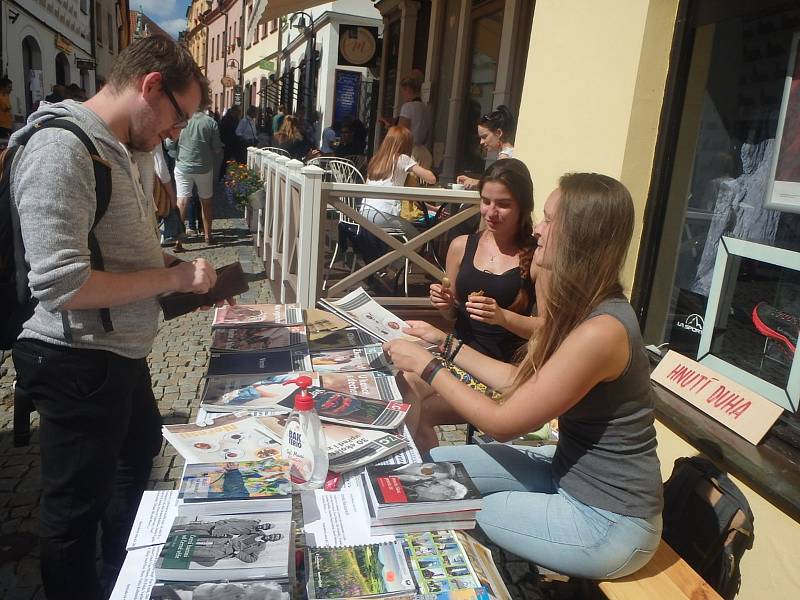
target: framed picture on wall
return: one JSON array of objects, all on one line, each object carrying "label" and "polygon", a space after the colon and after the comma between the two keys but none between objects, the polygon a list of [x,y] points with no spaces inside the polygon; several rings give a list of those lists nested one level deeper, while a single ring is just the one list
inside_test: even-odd
[{"label": "framed picture on wall", "polygon": [[772,174],[765,204],[766,208],[791,212],[800,212],[800,56],[800,32],[796,32],[793,37],[777,127],[775,146],[776,150],[773,159]]},{"label": "framed picture on wall", "polygon": [[698,361],[788,410],[796,412],[800,403],[800,353],[796,352],[800,319],[800,253],[763,244],[723,236],[719,243],[697,357]]}]

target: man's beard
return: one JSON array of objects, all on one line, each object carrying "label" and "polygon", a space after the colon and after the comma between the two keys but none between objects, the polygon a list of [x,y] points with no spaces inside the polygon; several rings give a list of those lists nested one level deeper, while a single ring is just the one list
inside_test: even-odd
[{"label": "man's beard", "polygon": [[157,119],[153,111],[148,108],[132,118],[128,146],[131,151],[149,152],[155,149],[159,142],[159,138],[152,133],[156,130],[156,123]]}]

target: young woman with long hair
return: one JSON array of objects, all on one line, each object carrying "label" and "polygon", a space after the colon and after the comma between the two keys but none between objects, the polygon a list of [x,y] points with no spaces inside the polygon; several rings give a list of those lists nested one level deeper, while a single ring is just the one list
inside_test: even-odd
[{"label": "young woman with long hair", "polygon": [[278,132],[275,136],[276,145],[290,153],[292,158],[299,160],[303,160],[312,148],[306,139],[299,119],[291,115],[286,115],[283,119],[282,123]]},{"label": "young woman with long hair", "polygon": [[519,348],[529,339],[538,321],[530,316],[535,298],[531,269],[536,242],[532,236],[533,182],[528,168],[518,159],[497,161],[487,169],[478,185],[481,198],[480,211],[484,226],[483,231],[454,238],[449,247],[446,260],[446,273],[450,286],[434,283],[430,287],[430,300],[446,320],[455,321],[454,331],[457,337],[470,347],[495,359],[511,362]]},{"label": "young woman with long hair", "polygon": [[[488,358],[467,347],[443,350],[456,364],[503,394],[499,403],[460,383],[437,359],[419,345],[399,340],[385,343],[385,353],[407,376],[424,408],[433,395],[499,441],[509,440],[558,417],[559,445],[521,450],[503,444],[434,448],[430,454],[436,461],[461,460],[486,499],[477,521],[489,537],[502,548],[547,568],[573,576],[597,579],[622,577],[644,566],[658,547],[661,531],[662,485],[657,455],[649,367],[635,313],[623,295],[620,274],[634,227],[634,208],[628,189],[610,177],[589,173],[565,174],[544,206],[544,219],[534,230],[540,236],[533,260],[538,267],[537,288],[542,284],[543,322],[529,342],[526,355],[518,367]],[[426,323],[412,322],[406,331],[433,343],[442,343],[444,334]],[[425,451],[437,442],[417,431],[420,449]]]},{"label": "young woman with long hair", "polygon": [[[497,160],[513,158],[514,148],[512,141],[516,125],[514,116],[506,105],[499,105],[496,109],[482,116],[477,123],[477,130],[480,144],[488,151],[497,151]],[[457,179],[457,183],[463,184],[466,189],[473,189],[478,186],[479,180],[461,174]]]}]

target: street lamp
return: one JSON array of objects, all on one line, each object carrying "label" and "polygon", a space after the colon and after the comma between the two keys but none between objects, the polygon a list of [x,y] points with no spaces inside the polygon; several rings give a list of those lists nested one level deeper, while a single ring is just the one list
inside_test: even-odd
[{"label": "street lamp", "polygon": [[[313,78],[316,72],[315,60],[316,61],[314,20],[313,17],[304,11],[296,11],[291,18],[292,20],[299,16],[294,26],[299,32],[309,34],[306,50],[305,67],[305,79],[304,100],[306,120],[311,125],[311,120],[310,113],[313,107],[313,97],[314,83]],[[306,26],[306,18],[308,18],[309,24]]]}]

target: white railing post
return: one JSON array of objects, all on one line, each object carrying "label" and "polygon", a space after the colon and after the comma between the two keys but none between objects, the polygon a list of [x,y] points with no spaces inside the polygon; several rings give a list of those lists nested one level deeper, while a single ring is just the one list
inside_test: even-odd
[{"label": "white railing post", "polygon": [[273,187],[272,180],[272,170],[274,166],[274,159],[271,152],[265,150],[261,150],[262,156],[262,160],[260,172],[260,177],[263,183],[265,194],[265,201],[263,219],[261,225],[262,233],[260,253],[262,261],[266,263],[267,254],[266,250],[271,234],[271,213],[273,205],[273,200],[271,196]]},{"label": "white railing post", "polygon": [[297,301],[305,308],[313,308],[316,304],[322,281],[322,269],[324,261],[324,248],[322,243],[323,231],[325,224],[325,205],[322,201],[321,183],[325,171],[317,166],[306,166],[300,170],[303,180],[300,203],[299,232],[298,238]]},{"label": "white railing post", "polygon": [[273,181],[274,187],[271,195],[273,199],[272,229],[272,235],[270,251],[270,279],[275,282],[277,273],[277,264],[280,257],[281,248],[280,244],[282,233],[282,212],[284,209],[285,192],[287,172],[285,165],[290,159],[287,157],[281,156],[276,159],[273,174]]},{"label": "white railing post", "polygon": [[296,223],[293,218],[293,208],[292,201],[293,183],[297,182],[300,169],[304,166],[301,161],[293,159],[286,162],[286,182],[284,191],[282,237],[281,242],[281,303],[288,303],[287,289],[290,281],[293,243],[296,239]]}]

